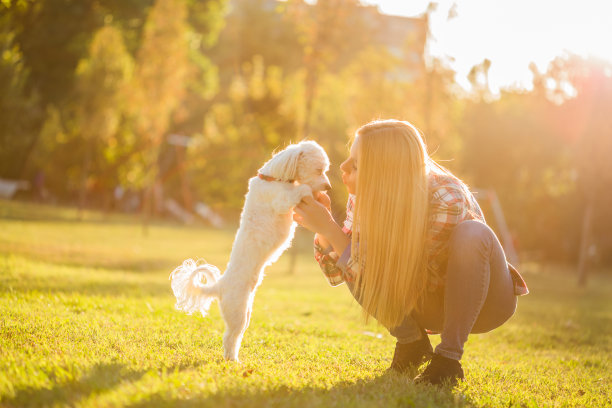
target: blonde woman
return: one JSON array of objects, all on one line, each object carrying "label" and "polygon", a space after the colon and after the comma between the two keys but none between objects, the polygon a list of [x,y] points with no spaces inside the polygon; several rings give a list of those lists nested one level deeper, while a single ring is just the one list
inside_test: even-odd
[{"label": "blonde woman", "polygon": [[[460,361],[468,334],[487,332],[501,325],[513,315],[517,304],[516,296],[528,293],[527,286],[518,272],[507,262],[502,248],[495,234],[486,224],[478,203],[465,184],[429,157],[419,131],[411,123],[394,120],[369,122],[357,131],[347,160],[341,164],[342,177],[349,193],[346,219],[342,227],[331,217],[329,196],[320,193],[317,199],[307,198],[296,207],[294,220],[315,233],[315,257],[332,287],[345,282],[353,295],[362,306],[365,314],[375,317],[397,340],[391,369],[404,373],[430,359],[430,364],[414,381],[436,384],[447,382],[453,384],[464,376]],[[441,341],[434,353],[426,332],[441,332]]]}]

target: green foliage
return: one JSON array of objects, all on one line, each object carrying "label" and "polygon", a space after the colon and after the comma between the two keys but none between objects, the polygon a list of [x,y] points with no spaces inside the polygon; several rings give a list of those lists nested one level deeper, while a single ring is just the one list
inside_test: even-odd
[{"label": "green foliage", "polygon": [[207,260],[222,267],[228,258],[234,231],[154,225],[148,237],[143,237],[136,219],[85,212],[82,222],[73,222],[79,217],[75,209],[0,202],[0,405],[9,407],[86,406],[207,407],[262,406],[295,407],[309,406],[404,407],[516,407],[535,406],[600,407],[611,405],[610,378],[612,311],[608,296],[612,286],[609,276],[595,276],[588,288],[578,290],[562,265],[530,264],[523,268],[532,293],[519,299],[517,314],[491,333],[470,336],[463,361],[467,379],[454,389],[437,389],[412,384],[410,377],[387,373],[395,342],[380,326],[361,324],[360,310],[345,287],[330,288],[312,258],[309,248],[299,255],[296,274],[287,275],[288,257],[284,256],[269,269],[255,299],[252,321],[243,341],[240,364],[223,361],[221,343],[223,323],[215,304],[207,318],[185,315],[175,310],[168,279],[169,272],[186,257],[206,256]]},{"label": "green foliage", "polygon": [[225,19],[225,25],[219,36],[218,41],[211,49],[211,54],[216,64],[220,69],[222,85],[225,85],[232,81],[233,75],[240,71],[243,64],[250,63],[255,56],[261,56],[267,65],[282,66],[286,73],[291,73],[302,66],[303,60],[303,50],[298,40],[294,23],[287,18],[286,11],[286,4],[279,2],[277,6],[272,8],[264,6],[272,4],[266,0],[237,0],[232,2]]},{"label": "green foliage", "polygon": [[[34,135],[37,130],[37,124],[41,121],[42,113],[39,107],[39,96],[37,92],[27,90],[28,69],[21,51],[16,43],[14,32],[3,30],[0,34],[0,78],[0,147],[0,177],[17,178],[21,176],[22,167],[17,164],[24,159],[32,148],[35,141]],[[0,12],[0,26],[5,27],[9,25],[9,14]],[[29,120],[22,120],[27,116]]]},{"label": "green foliage", "polygon": [[[427,18],[397,21],[353,0],[271,2],[267,0],[180,0],[4,0],[0,5],[0,90],[0,177],[30,179],[42,169],[51,198],[73,203],[80,192],[90,194],[90,204],[101,208],[115,186],[150,193],[154,182],[165,188],[166,198],[184,198],[182,204],[189,209],[194,201],[205,201],[223,212],[235,213],[240,208],[248,180],[276,148],[307,137],[320,142],[330,155],[333,206],[335,214],[341,219],[346,196],[338,167],[347,155],[347,145],[355,129],[371,119],[393,117],[410,121],[423,131],[431,154],[475,188],[496,190],[513,233],[527,258],[577,259],[580,239],[594,262],[609,263],[612,245],[610,174],[611,64],[572,56],[556,59],[545,73],[532,66],[534,87],[532,91],[505,90],[495,98],[488,88],[489,59],[474,67],[469,76],[473,88],[469,96],[458,88],[447,60],[425,59],[425,40],[428,35]],[[187,152],[165,142],[170,133],[192,138]],[[115,34],[96,45],[96,34],[109,29]],[[128,80],[129,60],[134,60],[132,80]],[[595,222],[584,222],[592,212]]]},{"label": "green foliage", "polygon": [[155,152],[170,124],[171,115],[182,100],[185,90],[185,82],[189,68],[186,18],[187,14],[187,9],[184,1],[157,0],[148,15],[143,31],[141,44],[137,54],[134,93],[134,100],[131,105],[140,137],[146,140],[154,149],[153,155],[156,160]]},{"label": "green foliage", "polygon": [[81,205],[84,203],[90,169],[95,158],[102,159],[104,163],[111,163],[117,155],[113,148],[117,147],[117,140],[116,136],[124,113],[126,109],[126,99],[133,69],[133,62],[124,45],[121,32],[111,26],[105,26],[96,33],[90,47],[89,58],[81,61],[77,67],[76,76],[76,126],[85,147],[82,166]]},{"label": "green foliage", "polygon": [[209,203],[218,206],[222,205],[235,210],[241,208],[248,181],[271,156],[271,152],[292,142],[296,142],[296,120],[291,98],[291,91],[296,85],[296,77],[284,77],[280,68],[271,66],[265,67],[262,57],[255,57],[251,62],[243,64],[241,73],[235,75],[225,95],[226,100],[215,103],[205,117],[202,136],[197,139],[198,143],[188,152],[193,184],[199,196]]},{"label": "green foliage", "polygon": [[[2,26],[8,28],[0,33],[0,42],[4,51],[0,67],[0,83],[2,90],[0,116],[1,158],[0,176],[14,178],[32,176],[41,166],[41,156],[50,142],[39,140],[40,134],[49,131],[48,121],[58,125],[57,134],[69,135],[77,125],[75,95],[79,95],[77,68],[79,62],[87,58],[91,42],[97,30],[110,23],[119,30],[129,53],[135,58],[142,44],[144,25],[153,0],[109,0],[95,1],[53,0],[33,1],[4,2],[0,16]],[[181,40],[189,41],[189,57],[196,62],[196,68],[186,77],[184,68],[170,73],[169,80],[176,74],[179,78],[177,92],[181,93],[187,78],[196,78],[190,85],[199,103],[211,97],[216,85],[215,70],[202,54],[215,40],[222,25],[223,0],[188,1],[189,27],[186,22],[187,11],[183,8],[183,33],[179,35]],[[108,157],[119,158],[119,162],[110,160],[102,173],[98,173],[95,183],[110,185],[116,182],[116,173],[142,173],[120,168],[128,163],[138,167],[139,154],[134,149],[144,147],[139,139],[128,149],[123,149],[120,155],[104,153],[94,155],[101,161]],[[127,135],[135,130],[134,116],[121,119],[115,137],[118,145],[125,147],[122,142],[134,138]],[[81,183],[77,182],[66,188],[54,189],[52,193],[65,199],[71,196]],[[83,161],[75,157],[60,162],[65,163],[64,173],[81,173],[83,169],[69,170]],[[173,36],[159,39],[156,45],[161,51],[167,38],[170,55],[176,57]],[[82,155],[84,149],[80,146],[71,146],[73,156]],[[181,7],[169,7],[168,16],[181,12]],[[58,178],[48,178],[53,187],[62,183]],[[116,107],[124,113],[131,106]],[[55,119],[47,116],[47,112],[56,112]],[[160,101],[152,98],[146,100],[149,104]],[[149,52],[155,53],[155,46],[149,46]],[[125,52],[108,48],[108,52]],[[58,138],[58,149],[62,144],[62,138]],[[177,87],[177,80],[168,85]],[[60,173],[57,161],[54,168]],[[97,127],[88,121],[91,129]],[[135,94],[135,88],[128,93]],[[77,135],[83,132],[76,129]],[[140,114],[134,107],[133,112]]]},{"label": "green foliage", "polygon": [[[500,197],[507,217],[520,245],[530,256],[568,260],[577,258],[585,201],[595,196],[597,229],[593,242],[601,255],[610,252],[608,209],[612,198],[607,187],[612,181],[609,176],[612,172],[607,157],[611,149],[610,116],[607,112],[612,99],[612,66],[597,61],[572,58],[557,60],[545,74],[536,73],[534,92],[504,91],[498,100],[487,101],[486,89],[481,91],[480,98],[465,103],[460,132],[462,140],[461,162],[450,168],[463,170],[471,185],[483,189],[495,189]],[[565,92],[572,87],[576,95],[570,96]],[[554,87],[545,86],[546,80],[551,80]]]},{"label": "green foliage", "polygon": [[[121,158],[133,145],[119,130],[121,125],[125,123],[126,101],[133,68],[133,60],[125,48],[121,31],[108,24],[96,33],[90,45],[88,55],[79,62],[75,75],[75,86],[71,104],[62,105],[63,111],[49,105],[47,118],[39,137],[37,151],[32,160],[50,179],[51,186],[55,192],[69,193],[78,189],[82,205],[87,191],[98,192],[111,189],[118,180],[118,170],[116,166]],[[55,184],[55,180],[62,180],[60,185]],[[57,166],[58,162],[63,163],[62,167]]]},{"label": "green foliage", "polygon": [[121,114],[124,109],[127,84],[131,79],[133,68],[133,62],[124,45],[121,32],[111,26],[105,26],[95,34],[91,44],[88,58],[80,61],[76,71],[76,99],[78,123],[78,127],[85,139],[107,139],[114,136],[117,132]]},{"label": "green foliage", "polygon": [[[531,94],[505,93],[498,101],[484,103],[479,101],[467,104],[461,129],[463,139],[462,166],[471,186],[483,189],[494,189],[500,197],[507,219],[523,248],[535,248],[546,251],[551,255],[568,256],[566,251],[576,244],[569,233],[576,226],[573,222],[575,207],[570,204],[575,198],[575,183],[567,166],[567,148],[559,144],[558,136],[549,122],[554,120],[556,108],[552,103]],[[567,231],[567,234],[550,234],[549,230]],[[564,206],[555,205],[559,200],[565,202]]]},{"label": "green foliage", "polygon": [[43,106],[64,102],[70,96],[74,78],[74,71],[79,61],[87,52],[87,47],[92,34],[102,23],[102,16],[97,13],[93,0],[76,1],[72,0],[56,0],[34,1],[29,0],[21,2],[17,2],[8,8],[10,30],[15,33],[15,41],[23,56],[24,61],[28,68],[28,86],[38,92]]}]

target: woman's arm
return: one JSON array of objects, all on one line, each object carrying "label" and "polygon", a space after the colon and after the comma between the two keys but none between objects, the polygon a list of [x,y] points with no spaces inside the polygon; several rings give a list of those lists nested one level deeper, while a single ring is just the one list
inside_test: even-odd
[{"label": "woman's arm", "polygon": [[[332,250],[331,244],[327,238],[319,233],[315,233],[314,241],[320,249],[324,252],[328,252]],[[324,192],[315,193],[314,198],[321,204],[331,213],[331,200],[329,196]],[[293,216],[296,221],[302,220],[298,217]]]},{"label": "woman's arm", "polygon": [[346,249],[351,242],[351,238],[345,234],[340,226],[333,221],[333,224],[329,224],[326,231],[322,231],[321,234],[331,245],[336,253],[343,254]]},{"label": "woman's arm", "polygon": [[[327,194],[323,192],[318,192],[315,196],[316,201],[320,203],[331,213],[331,199]],[[316,233],[315,236],[315,242],[318,243],[319,247],[325,249],[329,249],[331,245],[330,243],[323,235]]]},{"label": "woman's arm", "polygon": [[317,241],[321,248],[328,249],[331,245],[331,244],[324,236],[317,233],[316,235],[315,233],[315,241],[316,243]]},{"label": "woman's arm", "polygon": [[[320,233],[315,234],[314,245],[314,256],[322,271],[329,282],[331,286],[336,286],[348,281],[354,282],[355,277],[354,268],[357,266],[353,259],[350,259],[350,248],[353,202],[350,197],[347,206],[347,217],[341,229],[342,233],[346,236],[346,240],[334,239],[334,241],[341,241],[337,243],[335,249],[326,236]],[[330,213],[330,201],[328,196],[324,193],[320,193],[316,198]],[[302,217],[296,214],[294,218],[298,221],[302,222],[306,221]],[[334,235],[333,230],[325,234],[330,237]],[[346,248],[340,252],[336,251],[342,247]]]},{"label": "woman's arm", "polygon": [[[324,247],[328,247],[323,243],[331,244],[335,253],[342,254],[350,242],[350,238],[344,233],[342,229],[334,220],[329,210],[325,205],[311,197],[306,197],[295,208],[294,220],[304,227],[317,234],[319,238],[319,243]],[[320,239],[323,238],[324,242]]]},{"label": "woman's arm", "polygon": [[339,258],[338,254],[333,251],[331,247],[326,248],[322,248],[319,241],[315,238],[314,243],[314,256],[316,261],[319,265],[324,275],[327,279],[331,286],[336,286],[345,282],[344,273],[345,271],[337,265]]}]

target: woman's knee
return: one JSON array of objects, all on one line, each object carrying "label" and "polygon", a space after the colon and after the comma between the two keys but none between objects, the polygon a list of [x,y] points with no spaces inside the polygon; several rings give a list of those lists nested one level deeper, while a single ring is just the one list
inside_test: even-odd
[{"label": "woman's knee", "polygon": [[488,225],[480,221],[474,220],[467,220],[459,223],[454,229],[451,235],[451,239],[476,239],[483,238],[487,239],[495,235],[494,233]]},{"label": "woman's knee", "polygon": [[468,220],[460,223],[455,227],[450,237],[449,244],[451,250],[460,250],[462,252],[471,248],[486,249],[490,249],[491,243],[497,240],[496,236],[489,226],[482,222],[473,220]]}]

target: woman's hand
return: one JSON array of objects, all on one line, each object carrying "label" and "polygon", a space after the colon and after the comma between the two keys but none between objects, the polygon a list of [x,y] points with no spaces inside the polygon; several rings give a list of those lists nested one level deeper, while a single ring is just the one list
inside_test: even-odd
[{"label": "woman's hand", "polygon": [[304,198],[295,208],[293,219],[304,227],[317,234],[320,243],[325,247],[331,245],[336,253],[342,254],[350,243],[350,238],[345,234],[340,226],[334,221],[330,211],[330,206],[331,202],[328,195],[320,192],[315,199],[309,196]]},{"label": "woman's hand", "polygon": [[331,200],[328,194],[324,192],[318,192],[315,197],[316,201],[322,204],[327,210],[331,212]]},{"label": "woman's hand", "polygon": [[331,202],[327,194],[319,192],[316,200],[309,196],[303,198],[301,202],[295,207],[293,219],[302,226],[315,233],[326,235],[330,228],[336,225],[330,212],[330,206]]}]

